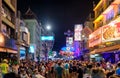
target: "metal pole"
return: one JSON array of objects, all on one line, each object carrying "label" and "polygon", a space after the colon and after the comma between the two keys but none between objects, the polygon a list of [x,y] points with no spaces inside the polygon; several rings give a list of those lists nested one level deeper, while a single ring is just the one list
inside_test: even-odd
[{"label": "metal pole", "polygon": [[40,47],[39,58],[39,62],[41,60],[41,56],[42,48],[42,41],[41,41],[42,29],[41,24],[40,27]]},{"label": "metal pole", "polygon": [[18,55],[18,61],[20,64],[20,11],[18,11],[18,18],[17,25],[18,29],[17,27],[18,32],[17,30],[18,33],[17,34],[17,43],[18,53],[17,57]]}]

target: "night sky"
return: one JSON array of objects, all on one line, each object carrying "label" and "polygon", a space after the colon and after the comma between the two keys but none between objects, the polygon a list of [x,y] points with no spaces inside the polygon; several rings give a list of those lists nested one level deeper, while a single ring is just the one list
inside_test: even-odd
[{"label": "night sky", "polygon": [[[46,24],[50,24],[52,28],[52,30],[55,34],[55,42],[53,50],[55,50],[59,51],[61,47],[65,46],[65,37],[64,32],[66,32],[69,28],[72,31],[74,31],[74,25],[77,24],[83,24],[88,16],[91,11],[92,13],[93,5],[93,0],[18,0],[18,10],[20,10],[23,16],[29,7],[30,7],[32,11],[36,14],[39,20],[42,24],[44,27]],[[96,4],[99,0],[94,0]]]}]

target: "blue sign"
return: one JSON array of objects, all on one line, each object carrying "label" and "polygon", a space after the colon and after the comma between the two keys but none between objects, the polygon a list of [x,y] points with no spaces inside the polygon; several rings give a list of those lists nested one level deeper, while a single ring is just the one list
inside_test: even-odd
[{"label": "blue sign", "polygon": [[[70,52],[74,52],[75,51],[74,47],[69,47],[69,50]],[[68,48],[67,50],[68,47],[62,47],[61,50],[64,51],[68,51]]]},{"label": "blue sign", "polygon": [[16,42],[15,39],[12,38],[10,39],[6,37],[5,36],[5,40],[6,44],[5,42],[5,47],[10,48],[16,50],[17,50]]},{"label": "blue sign", "polygon": [[35,52],[35,48],[34,45],[30,45],[29,50],[30,53],[34,53]]},{"label": "blue sign", "polygon": [[53,41],[54,40],[54,36],[41,36],[41,40],[44,41]]}]

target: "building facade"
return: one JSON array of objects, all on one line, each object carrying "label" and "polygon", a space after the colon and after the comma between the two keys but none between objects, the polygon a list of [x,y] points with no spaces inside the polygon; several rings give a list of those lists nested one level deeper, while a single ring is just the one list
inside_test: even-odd
[{"label": "building facade", "polygon": [[34,13],[32,12],[30,8],[29,8],[25,14],[24,18],[25,24],[26,22],[26,27],[27,27],[30,33],[30,44],[29,53],[31,54],[31,58],[35,60],[36,60],[39,54],[40,50],[40,33],[41,35],[40,29],[41,31],[40,27],[39,22],[38,22],[36,17]]},{"label": "building facade", "polygon": [[89,35],[93,32],[94,28],[93,25],[94,27],[93,22],[94,18],[93,13],[90,13],[88,17],[87,18],[87,19],[84,23],[84,27],[82,31],[82,42],[81,43],[82,47],[81,45],[82,52],[84,56],[83,55],[84,60],[89,60],[89,55],[86,54],[88,54],[90,50],[88,45]]},{"label": "building facade", "polygon": [[20,53],[19,51],[20,55],[20,59],[26,59],[24,58],[29,59],[29,53],[30,39],[30,33],[27,27],[26,26],[25,22],[22,20],[20,20],[20,44],[21,42],[20,49]]},{"label": "building facade", "polygon": [[[1,53],[0,54],[13,53],[17,53],[16,41],[16,37],[15,33],[16,29],[16,19],[17,5],[17,0],[0,0],[0,39],[1,37],[0,46],[0,51]],[[1,57],[4,55],[0,56]],[[6,56],[5,54],[4,56]]]},{"label": "building facade", "polygon": [[119,34],[120,18],[120,0],[100,0],[98,4],[97,4],[93,10],[95,14],[95,20],[93,21],[94,25],[94,31],[93,33],[89,35],[89,46],[91,49],[90,55],[91,54],[98,54],[95,56],[99,57],[102,57],[103,58],[107,61],[114,62],[118,61],[120,56],[119,53],[120,44],[119,40],[120,38]]}]

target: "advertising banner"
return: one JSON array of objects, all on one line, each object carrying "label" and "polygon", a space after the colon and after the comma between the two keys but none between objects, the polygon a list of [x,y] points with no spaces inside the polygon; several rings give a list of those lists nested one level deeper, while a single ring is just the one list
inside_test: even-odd
[{"label": "advertising banner", "polygon": [[91,34],[89,36],[89,47],[92,47],[101,43],[102,41],[102,33],[101,35],[102,31],[102,28],[100,28],[98,29]]},{"label": "advertising banner", "polygon": [[66,46],[72,46],[73,44],[73,37],[66,37]]},{"label": "advertising banner", "polygon": [[44,41],[54,41],[54,36],[41,36],[41,40]]},{"label": "advertising banner", "polygon": [[77,41],[81,41],[82,40],[81,37],[81,32],[83,28],[84,27],[80,24],[76,24],[78,25],[75,25],[74,32],[74,40]]},{"label": "advertising banner", "polygon": [[102,28],[102,41],[105,42],[119,40],[120,38],[120,22],[118,22],[118,23],[110,25],[104,26]]}]

